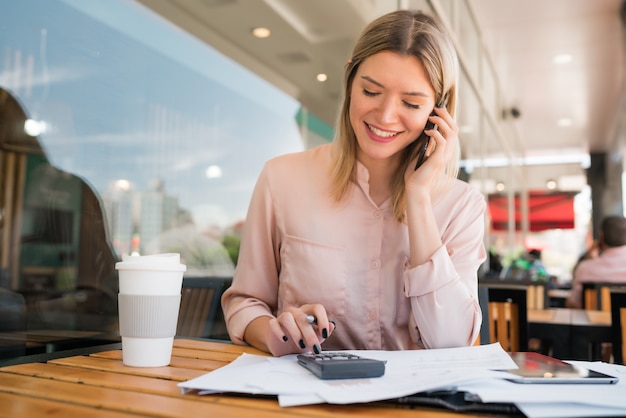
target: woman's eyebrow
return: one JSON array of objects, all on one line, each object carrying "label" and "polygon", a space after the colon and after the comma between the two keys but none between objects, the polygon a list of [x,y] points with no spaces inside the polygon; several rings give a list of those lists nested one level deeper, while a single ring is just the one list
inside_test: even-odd
[{"label": "woman's eyebrow", "polygon": [[[430,96],[426,93],[422,92],[405,92],[401,93],[404,95],[411,96],[425,97],[429,97]],[[381,83],[375,80],[368,76],[364,75],[365,76],[361,76],[361,78],[374,84],[382,88],[386,87]]]}]

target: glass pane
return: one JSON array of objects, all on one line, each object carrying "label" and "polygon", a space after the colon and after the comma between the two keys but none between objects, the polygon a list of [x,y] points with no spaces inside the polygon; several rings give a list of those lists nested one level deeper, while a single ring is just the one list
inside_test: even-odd
[{"label": "glass pane", "polygon": [[482,58],[483,63],[481,67],[481,71],[482,81],[481,90],[484,96],[486,103],[487,111],[497,116],[497,110],[500,109],[499,102],[497,80],[493,68],[489,64],[487,58],[484,54]]},{"label": "glass pane", "polygon": [[457,4],[459,8],[459,16],[461,17],[458,22],[459,26],[457,38],[460,42],[460,48],[465,59],[465,63],[470,77],[475,80],[480,80],[481,51],[478,33],[478,31],[473,20],[467,18],[471,15],[465,0]]},{"label": "glass pane", "polygon": [[[114,340],[117,332],[117,276],[113,265],[125,253],[179,252],[190,276],[232,276],[237,254],[239,234],[256,179],[267,158],[304,149],[297,118],[301,104],[210,48],[132,1],[114,0],[95,2],[49,0],[27,0],[6,3],[0,16],[0,102],[9,132],[0,137],[0,184],[5,207],[0,231],[2,235],[0,287],[16,305],[15,316],[0,328],[38,332],[64,329],[67,343],[16,344],[17,353],[52,350],[79,344],[77,337]],[[30,135],[23,132],[27,119]]]}]

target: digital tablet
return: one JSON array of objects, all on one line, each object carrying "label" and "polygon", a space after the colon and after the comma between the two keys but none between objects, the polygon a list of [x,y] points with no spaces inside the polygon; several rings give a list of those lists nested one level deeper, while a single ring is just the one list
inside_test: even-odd
[{"label": "digital tablet", "polygon": [[507,370],[512,375],[508,380],[519,383],[540,383],[544,384],[549,383],[562,383],[571,384],[575,383],[590,384],[612,384],[617,382],[618,378],[581,367],[577,365],[573,365],[551,357],[534,352],[511,352],[510,355],[514,362],[518,365],[519,369]]}]

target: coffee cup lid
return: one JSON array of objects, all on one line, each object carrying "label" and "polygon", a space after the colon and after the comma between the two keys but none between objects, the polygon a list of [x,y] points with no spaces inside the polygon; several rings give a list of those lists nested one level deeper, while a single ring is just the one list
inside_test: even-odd
[{"label": "coffee cup lid", "polygon": [[148,270],[186,271],[186,265],[180,263],[180,254],[176,253],[165,253],[163,254],[157,254],[141,256],[137,255],[123,255],[121,262],[117,262],[115,266],[116,269]]}]

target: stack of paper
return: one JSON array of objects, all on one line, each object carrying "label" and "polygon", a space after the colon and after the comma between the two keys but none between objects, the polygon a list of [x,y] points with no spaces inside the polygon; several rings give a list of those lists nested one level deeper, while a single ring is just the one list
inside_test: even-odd
[{"label": "stack of paper", "polygon": [[581,362],[588,368],[625,377],[615,385],[596,384],[554,385],[548,384],[534,385],[514,383],[502,379],[502,370],[514,369],[518,367],[499,344],[459,348],[403,351],[346,351],[362,356],[386,361],[385,376],[369,379],[320,380],[297,363],[296,356],[270,357],[244,354],[228,365],[197,378],[179,384],[183,391],[196,390],[203,394],[222,392],[265,395],[277,395],[281,406],[290,406],[319,403],[348,404],[395,399],[421,392],[432,391],[452,388],[472,394],[482,403],[513,403],[529,417],[626,416],[626,369],[622,366]]}]

